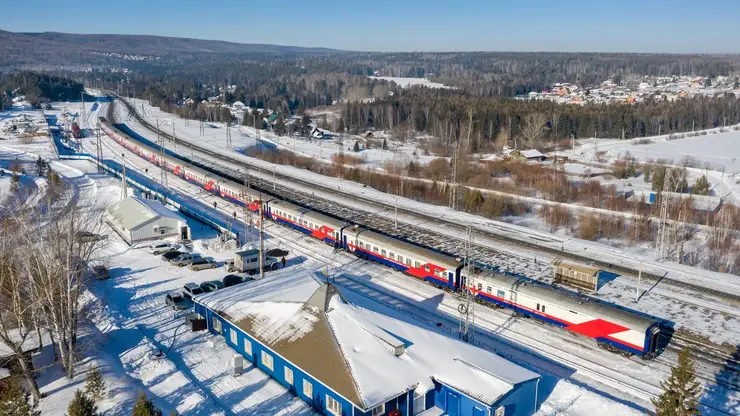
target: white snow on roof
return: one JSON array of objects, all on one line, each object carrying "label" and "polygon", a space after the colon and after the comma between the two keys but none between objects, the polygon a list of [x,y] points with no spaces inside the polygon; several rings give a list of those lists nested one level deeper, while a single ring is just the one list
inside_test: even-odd
[{"label": "white snow on roof", "polygon": [[[457,389],[487,404],[491,404],[511,390],[517,384],[540,376],[492,353],[436,332],[429,328],[393,318],[373,310],[371,306],[376,304],[370,301],[362,308],[346,302],[335,294],[331,299],[325,316],[349,368],[364,406],[369,409],[418,386],[429,390],[435,380]],[[277,272],[267,278],[198,296],[194,300],[212,309],[222,311],[235,321],[248,317],[259,324],[257,330],[279,341],[283,333],[275,334],[269,330],[288,324],[285,339],[304,336],[310,331],[317,318],[305,303],[321,285],[308,271],[297,272],[287,270]]]},{"label": "white snow on roof", "polygon": [[112,216],[127,229],[131,229],[152,219],[158,217],[162,217],[174,219],[178,221],[187,222],[184,218],[175,212],[169,209],[158,201],[139,198],[139,197],[132,196],[124,199],[113,205],[108,208],[108,213]]},{"label": "white snow on roof", "polygon": [[[36,331],[32,331],[24,338],[22,346],[22,351],[27,352],[39,348],[39,339]],[[12,329],[7,332],[11,341],[17,344],[22,340],[23,336],[17,329]],[[14,351],[4,343],[0,343],[0,358],[8,357],[14,355]],[[45,345],[51,344],[49,334],[44,332],[42,335],[42,340]]]},{"label": "white snow on roof", "polygon": [[544,157],[545,155],[535,149],[526,149],[528,150],[524,150],[520,151],[521,155],[527,158],[535,158]]}]

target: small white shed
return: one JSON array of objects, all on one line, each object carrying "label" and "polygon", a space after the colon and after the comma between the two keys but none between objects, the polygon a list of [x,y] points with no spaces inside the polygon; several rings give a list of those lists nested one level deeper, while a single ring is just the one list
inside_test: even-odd
[{"label": "small white shed", "polygon": [[151,200],[131,196],[107,208],[106,222],[130,245],[132,245],[149,240],[156,240],[165,238],[176,237],[183,239],[189,239],[191,235],[190,229],[185,218],[165,206],[156,200]]}]

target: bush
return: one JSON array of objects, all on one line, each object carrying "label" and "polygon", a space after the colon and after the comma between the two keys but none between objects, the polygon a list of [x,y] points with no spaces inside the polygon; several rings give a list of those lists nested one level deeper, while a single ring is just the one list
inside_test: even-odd
[{"label": "bush", "polygon": [[87,375],[86,384],[86,393],[96,402],[101,400],[105,397],[106,391],[106,386],[101,374],[97,366],[92,366],[89,370]]},{"label": "bush", "polygon": [[30,400],[30,394],[23,389],[19,380],[15,378],[8,379],[0,395],[0,415],[29,416],[40,416],[41,412],[37,410],[38,402],[36,401],[32,403]]},{"label": "bush", "polygon": [[73,399],[68,405],[67,416],[98,416],[97,407],[94,401],[80,390],[77,390]]},{"label": "bush", "polygon": [[133,409],[132,416],[162,416],[161,410],[157,409],[152,401],[148,399],[145,393],[141,392]]}]

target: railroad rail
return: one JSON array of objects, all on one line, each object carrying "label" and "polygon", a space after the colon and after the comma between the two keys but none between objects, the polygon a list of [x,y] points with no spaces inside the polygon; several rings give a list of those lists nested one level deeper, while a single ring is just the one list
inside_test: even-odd
[{"label": "railroad rail", "polygon": [[[294,189],[278,186],[272,190],[257,184],[251,184],[255,189],[265,194],[292,202],[337,218],[354,222],[371,229],[443,252],[454,255],[464,253],[465,241],[409,224],[399,226],[397,231],[392,221],[365,211],[358,211],[344,207],[337,209],[337,202],[323,201],[317,197],[299,192]],[[534,243],[504,236],[474,227],[475,232],[487,239],[514,245],[531,250],[542,252],[558,257],[564,257],[581,263],[595,265],[602,269],[622,274],[636,276],[640,272],[633,268]],[[274,177],[296,183],[347,199],[352,199],[366,206],[377,207],[383,212],[394,208],[371,198],[345,192],[296,177],[273,172]],[[740,305],[740,296],[722,291],[642,271],[642,279],[654,284],[661,282],[703,293]],[[182,160],[234,181],[242,182],[244,177],[239,173],[220,165],[204,163],[203,161],[172,153]],[[196,150],[215,159],[238,164],[248,164],[253,168],[258,167],[255,163],[232,158],[182,139],[178,145],[190,148],[194,156]],[[465,227],[454,221],[398,207],[398,212],[430,222],[442,223],[459,231],[459,235],[465,235]],[[475,243],[477,250],[476,259],[494,258],[509,254]],[[156,128],[143,118],[128,101],[121,99],[131,114],[148,130],[155,132]],[[171,135],[160,130],[159,134],[171,143],[173,139]],[[483,260],[482,263],[500,267],[502,263],[494,263]],[[438,241],[447,241],[447,243],[430,245],[430,240]],[[429,238],[411,233],[421,231]],[[109,115],[113,106],[108,106]]]}]

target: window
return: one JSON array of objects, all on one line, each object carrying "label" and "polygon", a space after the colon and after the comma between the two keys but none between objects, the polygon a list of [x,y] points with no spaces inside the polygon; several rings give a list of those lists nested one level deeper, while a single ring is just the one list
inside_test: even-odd
[{"label": "window", "polygon": [[426,272],[430,272],[430,267],[429,265],[425,265],[424,268],[424,269]]},{"label": "window", "polygon": [[497,296],[500,298],[505,298],[505,291],[503,290],[497,290]]},{"label": "window", "polygon": [[412,266],[412,261],[411,259],[407,257],[405,260],[406,261],[406,265],[411,266]]},{"label": "window", "polygon": [[285,380],[287,384],[293,385],[293,372],[290,368],[286,367],[284,369]]},{"label": "window", "polygon": [[403,264],[404,262],[404,260],[402,256],[400,255],[399,255],[397,260],[398,260],[399,263]]},{"label": "window", "polygon": [[384,249],[382,249],[381,252],[381,256],[385,257],[387,254],[386,250]]},{"label": "window", "polygon": [[303,383],[303,391],[305,396],[309,398],[311,398],[313,397],[312,390],[312,384],[308,381],[304,379],[302,385]]},{"label": "window", "polygon": [[163,235],[165,234],[165,229],[163,228],[160,229],[160,234]]},{"label": "window", "polygon": [[269,369],[269,370],[273,370],[273,360],[272,356],[268,354],[264,351],[262,351],[261,354],[261,359],[263,366]]},{"label": "window", "polygon": [[482,283],[478,283],[477,286],[477,290],[480,290],[478,291],[482,290]]},{"label": "window", "polygon": [[341,408],[341,404],[330,396],[326,394],[326,407],[329,413],[330,413],[337,416],[341,416],[342,414]]},{"label": "window", "polygon": [[376,253],[378,253],[379,250],[377,246],[373,246],[373,251]]},{"label": "window", "polygon": [[395,260],[395,253],[391,252],[389,252],[389,258]]},{"label": "window", "polygon": [[492,294],[492,288],[491,286],[487,286],[487,288],[486,292],[490,294],[491,292]]},{"label": "window", "polygon": [[238,345],[238,339],[236,330],[232,329],[230,332],[230,339],[233,344]]},{"label": "window", "polygon": [[376,416],[383,415],[385,412],[384,404],[382,404],[372,409],[372,416]]},{"label": "window", "polygon": [[358,243],[360,248],[364,248],[364,246],[363,242],[359,241]]},{"label": "window", "polygon": [[251,358],[252,354],[252,349],[251,342],[245,338],[244,341],[244,349],[245,353],[249,355]]},{"label": "window", "polygon": [[212,326],[214,331],[220,334],[221,332],[222,334],[222,328],[221,321],[217,318],[213,317],[212,320]]},{"label": "window", "polygon": [[545,312],[545,305],[542,305],[541,308],[541,310],[544,314]]},{"label": "window", "polygon": [[417,268],[417,269],[421,267],[421,265],[419,261],[415,261],[415,266],[413,267]]},{"label": "window", "polygon": [[539,312],[540,308],[540,304],[538,302],[536,305],[536,308]]}]

